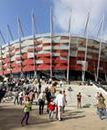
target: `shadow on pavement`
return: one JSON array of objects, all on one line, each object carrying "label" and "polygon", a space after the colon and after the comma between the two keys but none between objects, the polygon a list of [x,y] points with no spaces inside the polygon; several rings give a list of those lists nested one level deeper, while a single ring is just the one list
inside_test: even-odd
[{"label": "shadow on pavement", "polygon": [[[10,105],[1,105],[0,108],[0,130],[10,130],[14,129],[12,130],[19,128],[17,129],[23,130],[23,128],[20,123],[23,115],[23,112],[22,107],[18,106]],[[46,115],[46,112],[44,115],[40,116],[38,114],[38,109],[34,109],[30,114],[29,125],[24,128],[26,128],[30,129],[30,127],[35,127],[35,130],[37,126],[38,130],[40,128],[44,128],[49,129],[50,126],[54,126],[54,124],[50,122],[54,122],[49,120],[48,119],[48,115]],[[81,110],[82,111],[66,111],[64,114],[64,120],[72,119],[76,119],[85,117],[86,116],[82,114],[85,112]],[[55,119],[54,121],[56,121]]]},{"label": "shadow on pavement", "polygon": [[87,116],[83,114],[85,112],[83,111],[72,111],[74,112],[69,111],[65,114],[64,115],[64,119],[63,117],[64,120],[73,119],[83,118]]},{"label": "shadow on pavement", "polygon": [[[17,128],[22,128],[21,124],[20,124],[23,114],[23,110],[20,108],[12,108],[4,107],[0,107],[0,130],[11,130]],[[46,116],[44,119],[44,116],[41,117],[36,114],[38,112],[32,112],[30,116],[29,123],[30,124],[26,127],[30,127],[30,125],[42,124],[46,124],[46,123],[48,124],[44,126],[46,127],[50,127],[48,126],[53,125],[51,124],[49,125],[50,120],[49,122],[48,117],[46,120]],[[40,125],[39,127],[45,127],[41,125]]]}]

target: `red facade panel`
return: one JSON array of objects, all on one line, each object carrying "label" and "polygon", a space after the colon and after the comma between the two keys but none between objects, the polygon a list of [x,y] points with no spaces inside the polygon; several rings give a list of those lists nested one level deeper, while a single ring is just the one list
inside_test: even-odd
[{"label": "red facade panel", "polygon": [[67,66],[57,65],[58,66],[53,66],[53,69],[56,70],[67,70]]},{"label": "red facade panel", "polygon": [[37,46],[36,51],[41,51],[42,49],[42,47],[38,47]]},{"label": "red facade panel", "polygon": [[23,61],[22,64],[25,65],[30,65],[34,64],[34,63],[33,59],[27,59]]},{"label": "red facade panel", "polygon": [[10,74],[10,71],[5,70],[3,73],[6,74]]},{"label": "red facade panel", "polygon": [[12,69],[12,73],[16,73],[21,72],[21,67],[16,67]]},{"label": "red facade panel", "polygon": [[42,64],[43,65],[38,65],[37,68],[37,70],[50,70],[50,65]]},{"label": "red facade panel", "polygon": [[70,70],[82,71],[82,66],[80,65],[70,65]]},{"label": "red facade panel", "polygon": [[44,54],[36,54],[36,56],[37,58],[42,57],[50,57],[50,53],[46,53]]},{"label": "red facade panel", "polygon": [[26,71],[24,72],[29,71],[34,71],[35,69],[36,68],[32,65],[28,65],[24,67],[23,66],[23,71]]},{"label": "red facade panel", "polygon": [[3,75],[3,71],[0,71],[0,75]]},{"label": "red facade panel", "polygon": [[60,56],[67,57],[68,56],[68,52],[63,52],[61,53],[60,51]]}]

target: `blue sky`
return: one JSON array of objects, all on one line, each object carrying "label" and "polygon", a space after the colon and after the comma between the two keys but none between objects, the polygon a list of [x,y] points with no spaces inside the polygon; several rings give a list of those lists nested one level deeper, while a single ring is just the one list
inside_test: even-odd
[{"label": "blue sky", "polygon": [[7,28],[7,24],[9,24],[12,32],[16,40],[17,38],[17,16],[19,16],[21,20],[24,32],[26,36],[29,35],[31,35],[31,14],[32,10],[34,10],[36,23],[37,25],[37,31],[38,33],[42,33],[49,32],[49,26],[50,28],[49,21],[50,13],[49,11],[52,4],[51,0],[0,0],[0,28],[7,42],[10,39],[8,33]]},{"label": "blue sky", "polygon": [[[2,32],[7,42],[8,41],[10,40],[7,29],[7,24],[9,24],[12,32],[14,36],[14,40],[18,38],[17,29],[17,16],[19,16],[21,20],[25,36],[31,35],[31,13],[33,9],[34,11],[36,20],[37,32],[40,33],[48,33],[50,30],[50,7],[54,8],[53,9],[54,17],[54,32],[67,32],[68,30],[68,23],[70,16],[71,18],[71,34],[82,35],[83,35],[84,30],[88,12],[90,13],[90,18],[88,28],[88,34],[91,36],[96,38],[96,35],[98,31],[98,28],[101,22],[101,20],[104,14],[104,29],[102,34],[103,40],[104,38],[107,42],[107,0],[0,0],[0,29]],[[0,37],[0,41],[2,44],[2,40]]]}]

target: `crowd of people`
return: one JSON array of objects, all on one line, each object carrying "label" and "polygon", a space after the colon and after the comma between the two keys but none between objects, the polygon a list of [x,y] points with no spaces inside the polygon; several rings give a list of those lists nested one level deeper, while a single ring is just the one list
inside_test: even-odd
[{"label": "crowd of people", "polygon": [[[32,111],[32,106],[33,104],[37,104],[38,106],[38,111],[39,115],[43,115],[44,113],[44,106],[47,105],[46,109],[47,109],[48,116],[49,120],[58,119],[56,120],[62,121],[63,119],[63,114],[65,111],[65,107],[67,103],[66,95],[66,91],[64,89],[63,84],[64,86],[63,81],[60,81],[58,84],[58,81],[53,81],[50,79],[46,81],[39,79],[34,79],[30,80],[26,79],[21,79],[14,81],[13,80],[14,85],[14,87],[12,83],[12,86],[8,84],[8,87],[2,87],[2,89],[1,89],[4,93],[1,92],[0,95],[2,97],[4,97],[5,93],[11,92],[12,98],[15,105],[24,105],[23,112],[24,113],[21,122],[22,127],[23,125],[25,120],[25,124],[28,125],[29,117],[31,109]],[[99,115],[100,119],[103,119],[105,117],[107,117],[106,110],[105,99],[101,92],[100,94],[99,91],[96,96],[96,98],[97,104],[96,102],[97,110],[97,114]],[[77,108],[82,108],[82,93],[80,92],[78,92],[76,96],[77,100]],[[57,92],[57,87],[59,85],[60,88]],[[68,89],[68,91],[71,91],[71,89]]]},{"label": "crowd of people", "polygon": [[[16,81],[17,80],[11,81],[15,84],[8,84],[8,86],[5,86],[6,90],[6,93],[12,93],[11,94],[11,96],[15,105],[24,105],[24,109],[23,110],[24,114],[22,119],[21,122],[22,126],[25,119],[26,126],[28,124],[29,116],[29,114],[32,108],[32,104],[36,104],[40,107],[38,107],[38,111],[39,115],[45,114],[44,113],[44,106],[47,105],[47,112],[49,115],[49,119],[53,119],[54,112],[56,116],[55,118],[59,120],[62,120],[62,112],[64,112],[64,109],[66,101],[66,95],[64,90],[60,90],[60,92],[56,94],[56,88],[58,84],[58,82],[57,81],[53,81],[50,79],[47,81],[46,81],[39,79],[30,80],[26,79],[21,79]],[[62,89],[62,80],[59,84],[59,85]],[[6,97],[5,95],[4,100]],[[6,85],[6,82],[5,83]]]}]

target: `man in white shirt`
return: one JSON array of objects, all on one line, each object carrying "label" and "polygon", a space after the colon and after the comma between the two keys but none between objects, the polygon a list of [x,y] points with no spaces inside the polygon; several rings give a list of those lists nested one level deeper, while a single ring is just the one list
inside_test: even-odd
[{"label": "man in white shirt", "polygon": [[64,97],[62,93],[62,91],[60,91],[58,95],[56,97],[57,110],[56,114],[58,111],[58,120],[62,121],[60,120],[62,120],[62,116],[64,103]]}]

